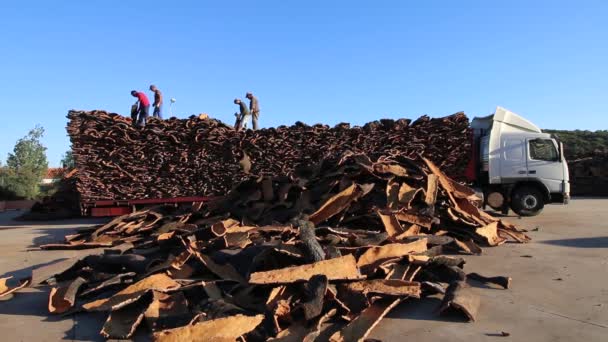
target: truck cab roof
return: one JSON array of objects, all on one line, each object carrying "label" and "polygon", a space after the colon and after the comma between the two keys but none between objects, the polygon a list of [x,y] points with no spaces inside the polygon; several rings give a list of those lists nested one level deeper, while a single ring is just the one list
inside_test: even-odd
[{"label": "truck cab roof", "polygon": [[543,133],[540,128],[521,116],[502,107],[498,106],[496,109],[495,113],[484,117],[476,117],[471,121],[471,126],[476,132],[481,131],[490,131],[495,123],[500,123],[509,128],[505,131],[516,132]]}]

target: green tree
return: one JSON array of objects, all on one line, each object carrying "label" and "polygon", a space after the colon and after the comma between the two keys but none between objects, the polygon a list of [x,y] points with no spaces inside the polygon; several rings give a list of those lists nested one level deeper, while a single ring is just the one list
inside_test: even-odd
[{"label": "green tree", "polygon": [[44,130],[41,126],[37,126],[24,137],[18,140],[14,148],[13,153],[10,153],[7,160],[8,177],[7,184],[7,188],[13,191],[17,196],[29,199],[35,199],[41,190],[39,185],[47,170],[48,166],[46,155],[46,148],[41,144],[40,140],[43,136]]},{"label": "green tree", "polygon": [[68,150],[62,157],[61,163],[62,167],[68,170],[74,169],[75,167],[75,163],[73,155],[71,150]]},{"label": "green tree", "polygon": [[4,189],[6,186],[6,172],[7,174],[6,168],[3,164],[1,160],[0,163],[0,189]]},{"label": "green tree", "polygon": [[544,130],[542,131],[556,135],[564,144],[564,152],[567,159],[572,160],[591,156],[595,154],[608,154],[608,130],[599,130],[595,131],[581,130],[565,131],[567,130]]},{"label": "green tree", "polygon": [[0,200],[12,200],[17,199],[17,198],[16,194],[8,189],[8,184],[9,180],[8,175],[8,168],[2,164],[1,160],[0,163]]}]

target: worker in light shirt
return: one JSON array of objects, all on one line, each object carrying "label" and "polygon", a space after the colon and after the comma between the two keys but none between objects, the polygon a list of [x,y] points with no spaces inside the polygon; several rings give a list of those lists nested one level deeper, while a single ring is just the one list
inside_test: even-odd
[{"label": "worker in light shirt", "polygon": [[137,122],[132,124],[135,126],[144,127],[146,123],[146,120],[149,114],[149,110],[150,104],[149,100],[143,92],[139,92],[133,89],[130,94],[138,99],[138,109],[137,111],[138,115]]},{"label": "worker in light shirt", "polygon": [[258,120],[260,112],[259,103],[257,97],[254,96],[251,92],[247,92],[246,94],[246,98],[250,100],[250,105],[249,110],[251,114],[252,118],[253,130],[257,130],[258,128]]},{"label": "worker in light shirt", "polygon": [[246,129],[247,127],[247,122],[250,118],[250,113],[246,105],[242,100],[237,98],[234,101],[235,104],[239,105],[239,108],[240,112],[235,114],[237,117],[235,128],[238,131],[242,129]]},{"label": "worker in light shirt", "polygon": [[149,89],[153,92],[154,92],[153,113],[153,117],[160,119],[162,119],[161,107],[162,105],[163,99],[162,94],[158,88],[154,85],[150,85]]}]

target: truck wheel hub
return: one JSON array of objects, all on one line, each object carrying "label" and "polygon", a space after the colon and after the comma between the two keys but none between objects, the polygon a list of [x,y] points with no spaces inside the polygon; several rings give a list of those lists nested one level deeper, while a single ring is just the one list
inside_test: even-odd
[{"label": "truck wheel hub", "polygon": [[532,195],[527,195],[522,198],[523,206],[527,209],[532,209],[536,207],[538,203],[538,201],[536,197]]}]

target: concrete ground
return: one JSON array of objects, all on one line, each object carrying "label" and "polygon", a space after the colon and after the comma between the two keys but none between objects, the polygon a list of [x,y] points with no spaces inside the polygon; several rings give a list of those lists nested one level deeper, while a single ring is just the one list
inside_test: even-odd
[{"label": "concrete ground", "polygon": [[[608,334],[608,224],[608,199],[575,199],[569,206],[548,206],[540,216],[520,219],[514,216],[507,219],[531,231],[532,242],[524,245],[509,243],[496,248],[485,248],[482,256],[466,256],[465,271],[480,273],[487,276],[506,275],[514,279],[510,290],[480,286],[474,290],[481,296],[482,302],[476,323],[465,323],[454,317],[438,317],[435,312],[440,299],[409,300],[392,311],[373,331],[370,337],[386,341],[519,341],[605,341]],[[104,319],[103,315],[82,314],[64,318],[49,316],[47,312],[47,291],[38,289],[26,289],[8,300],[0,301],[0,331],[3,341],[101,340],[99,333]],[[59,259],[76,256],[84,252],[48,251],[27,251],[29,246],[56,241],[76,228],[98,223],[90,220],[66,220],[46,224],[13,222],[9,219],[17,213],[2,213],[0,217],[0,277],[13,275],[17,278],[28,273],[31,269]],[[507,337],[500,336],[502,332],[509,333]]]},{"label": "concrete ground", "polygon": [[[575,199],[567,206],[555,205],[549,206],[537,217],[519,219],[515,217],[504,218],[530,231],[533,242],[524,245],[510,243],[494,248],[484,248],[482,256],[466,256],[465,271],[479,273],[486,276],[505,275],[513,278],[512,287],[508,290],[496,288],[479,288],[475,290],[481,297],[481,306],[476,323],[464,323],[459,320],[438,318],[435,312],[440,300],[430,298],[417,303],[409,301],[392,311],[373,331],[370,337],[387,341],[508,341],[607,341],[608,330],[608,199]],[[498,336],[503,332],[509,333],[508,337]]]}]

